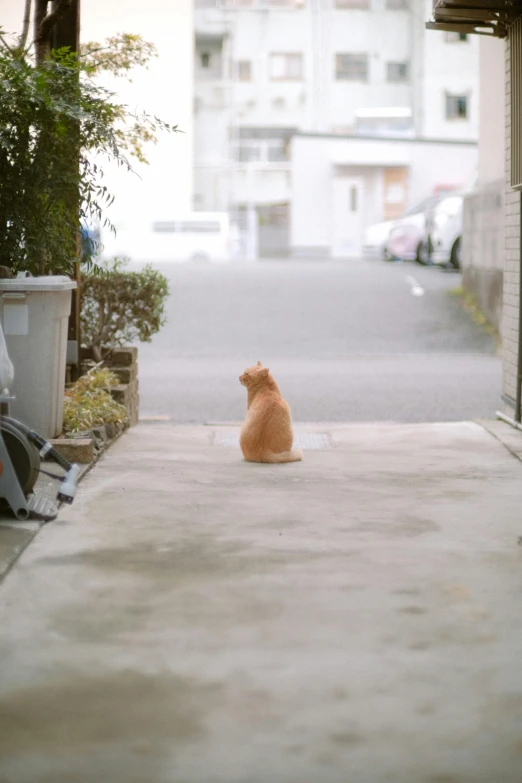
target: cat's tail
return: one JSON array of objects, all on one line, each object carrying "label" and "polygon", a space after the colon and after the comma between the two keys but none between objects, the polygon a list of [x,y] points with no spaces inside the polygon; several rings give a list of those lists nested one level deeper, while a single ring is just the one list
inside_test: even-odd
[{"label": "cat's tail", "polygon": [[301,449],[294,449],[290,451],[286,451],[279,453],[268,453],[265,461],[268,463],[287,463],[292,462],[301,461],[303,457]]}]

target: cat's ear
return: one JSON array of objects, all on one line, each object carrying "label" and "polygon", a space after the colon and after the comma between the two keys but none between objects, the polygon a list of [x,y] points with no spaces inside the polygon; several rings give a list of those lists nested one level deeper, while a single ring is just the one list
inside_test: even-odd
[{"label": "cat's ear", "polygon": [[267,368],[263,368],[262,372],[259,374],[263,377],[268,377],[269,373],[269,369]]},{"label": "cat's ear", "polygon": [[262,366],[261,362],[259,361],[258,360],[257,366],[260,367]]}]

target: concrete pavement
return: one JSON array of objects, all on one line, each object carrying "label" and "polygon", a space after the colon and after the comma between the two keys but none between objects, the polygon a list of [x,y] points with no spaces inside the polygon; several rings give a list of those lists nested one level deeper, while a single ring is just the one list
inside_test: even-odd
[{"label": "concrete pavement", "polygon": [[290,404],[296,421],[364,422],[385,420],[402,422],[451,421],[494,417],[501,393],[501,363],[495,338],[475,322],[451,292],[461,284],[461,276],[411,264],[390,264],[360,260],[340,262],[321,260],[204,265],[160,264],[156,266],[168,277],[171,294],[166,304],[167,323],[149,344],[139,345],[140,413],[169,416],[173,423],[198,423],[235,420],[243,415],[246,396],[236,377],[259,359],[270,368]]},{"label": "concrete pavement", "polygon": [[497,422],[407,425],[312,425],[296,427],[305,449],[304,462],[285,465],[254,465],[241,462],[234,428],[140,425],[125,435],[85,478],[75,505],[39,532],[0,587],[0,782],[5,783],[403,783],[520,783],[522,774],[522,626],[520,622],[522,506],[522,435]]}]

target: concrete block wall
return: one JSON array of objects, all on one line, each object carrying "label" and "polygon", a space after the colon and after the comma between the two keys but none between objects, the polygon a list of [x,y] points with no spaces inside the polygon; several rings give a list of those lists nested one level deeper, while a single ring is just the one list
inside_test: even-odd
[{"label": "concrete block wall", "polygon": [[502,328],[503,346],[503,399],[508,413],[512,415],[516,391],[516,380],[518,353],[519,296],[520,252],[520,193],[511,189],[511,84],[510,61],[510,42],[508,37],[506,48],[506,76],[505,80],[506,100],[505,128],[506,160],[505,223],[505,250],[503,296],[503,324]]},{"label": "concrete block wall", "polygon": [[478,187],[464,198],[463,218],[462,270],[464,288],[475,297],[479,307],[489,321],[501,332],[502,322],[504,249],[505,245],[504,226],[505,210],[504,205],[505,183],[503,179]]},{"label": "concrete block wall", "polygon": [[[135,426],[139,420],[139,405],[138,360],[138,350],[136,346],[128,346],[115,349],[105,360],[104,365],[118,376],[121,384],[110,389],[111,396],[126,408],[128,416],[129,426]],[[91,353],[83,348],[81,352],[82,368],[82,373],[90,369],[94,361]]]},{"label": "concrete block wall", "polygon": [[111,357],[106,363],[107,367],[118,376],[120,380],[120,384],[110,390],[113,399],[124,406],[127,411],[129,419],[129,425],[133,426],[137,424],[139,419],[139,400],[138,367],[137,361],[138,355],[137,347],[133,346],[117,348],[112,352]]}]

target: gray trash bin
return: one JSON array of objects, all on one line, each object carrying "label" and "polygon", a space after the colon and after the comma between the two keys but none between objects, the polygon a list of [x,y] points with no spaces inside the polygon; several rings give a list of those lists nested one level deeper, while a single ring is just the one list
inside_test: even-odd
[{"label": "gray trash bin", "polygon": [[64,276],[43,276],[0,280],[0,316],[10,358],[14,367],[14,380],[9,391],[17,398],[10,404],[10,414],[47,438],[53,438],[61,433],[63,420],[63,405],[66,364],[68,329],[72,291],[77,286],[76,282]]}]

